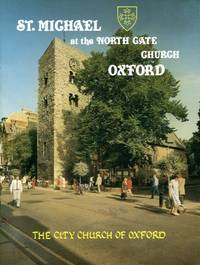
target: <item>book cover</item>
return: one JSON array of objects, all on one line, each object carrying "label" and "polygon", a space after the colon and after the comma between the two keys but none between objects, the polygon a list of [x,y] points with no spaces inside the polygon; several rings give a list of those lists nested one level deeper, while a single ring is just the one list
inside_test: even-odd
[{"label": "book cover", "polygon": [[198,265],[200,260],[199,249],[199,227],[200,123],[199,86],[200,55],[199,50],[200,0],[105,0],[99,1],[61,0],[57,1],[49,0],[1,0],[0,11],[1,32],[0,47],[0,94],[1,98],[0,169],[1,214],[0,233],[0,264],[15,265],[43,264],[110,265],[126,264],[141,265],[171,264],[176,265]]}]

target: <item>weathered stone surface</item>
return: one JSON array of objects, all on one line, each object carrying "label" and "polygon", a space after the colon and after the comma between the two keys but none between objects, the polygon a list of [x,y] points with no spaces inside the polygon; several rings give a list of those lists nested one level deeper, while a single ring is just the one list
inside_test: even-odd
[{"label": "weathered stone surface", "polygon": [[[62,40],[55,38],[42,56],[39,61],[39,80],[38,103],[38,177],[53,180],[55,184],[58,177],[63,175],[63,166],[59,154],[59,149],[62,148],[63,140],[63,132],[64,128],[63,115],[64,111],[68,111],[77,113],[87,105],[89,101],[89,98],[80,94],[76,86],[73,82],[70,82],[70,73],[75,74],[74,70],[76,67],[71,63],[78,61],[81,67],[81,62],[88,57],[77,49],[63,42]],[[70,106],[69,96],[70,92],[73,96],[78,95],[79,99],[77,107],[75,103],[72,99],[72,103]]]}]

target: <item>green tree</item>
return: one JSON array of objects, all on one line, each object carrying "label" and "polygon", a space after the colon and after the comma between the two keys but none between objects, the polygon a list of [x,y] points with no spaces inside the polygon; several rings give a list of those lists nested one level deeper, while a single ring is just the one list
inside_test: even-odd
[{"label": "green tree", "polygon": [[194,158],[197,165],[200,166],[200,108],[198,114],[199,118],[199,122],[198,120],[197,125],[198,129],[197,132],[193,133],[192,149],[194,153]]},{"label": "green tree", "polygon": [[160,160],[154,165],[155,167],[160,169],[161,173],[170,177],[171,176],[178,173],[185,173],[187,171],[187,167],[185,161],[182,160],[179,156],[171,154],[171,155],[168,156]]},{"label": "green tree", "polygon": [[26,130],[17,134],[16,135],[12,140],[5,139],[3,143],[4,152],[6,160],[11,162],[12,167],[14,167],[20,169],[21,174],[30,174],[36,176],[37,168],[37,131],[35,128],[31,128],[33,129]]},{"label": "green tree", "polygon": [[[144,156],[145,149],[152,143],[157,143],[166,138],[166,134],[173,130],[170,126],[167,114],[171,114],[179,120],[185,121],[187,116],[187,109],[176,99],[179,89],[179,84],[168,70],[161,76],[110,76],[108,73],[108,67],[112,64],[118,65],[123,64],[150,64],[155,65],[159,62],[158,59],[142,59],[140,55],[142,50],[156,50],[152,45],[135,45],[131,43],[128,45],[111,45],[105,53],[93,52],[89,58],[83,62],[84,68],[77,73],[76,82],[80,90],[83,94],[90,95],[91,99],[90,103],[80,115],[80,125],[78,131],[80,147],[83,157],[89,158],[90,154],[97,154],[100,161],[111,166],[117,165],[126,166],[130,163],[141,161]],[[115,35],[132,37],[132,33],[118,30]]]},{"label": "green tree", "polygon": [[199,119],[197,123],[197,132],[194,132],[192,138],[188,141],[186,145],[187,149],[188,160],[189,164],[189,171],[191,176],[199,176],[200,174],[200,108],[198,113]]},{"label": "green tree", "polygon": [[73,172],[74,164],[80,160],[76,151],[78,150],[77,145],[78,144],[77,137],[76,133],[79,116],[75,113],[68,111],[64,111],[63,114],[64,125],[64,129],[63,134],[58,137],[60,142],[58,146],[59,157],[61,161],[63,169],[63,176],[72,182],[73,178]]},{"label": "green tree", "polygon": [[74,175],[78,176],[80,179],[80,184],[81,182],[81,177],[85,177],[87,175],[89,171],[88,165],[84,162],[81,161],[79,162],[74,165],[73,171]]}]

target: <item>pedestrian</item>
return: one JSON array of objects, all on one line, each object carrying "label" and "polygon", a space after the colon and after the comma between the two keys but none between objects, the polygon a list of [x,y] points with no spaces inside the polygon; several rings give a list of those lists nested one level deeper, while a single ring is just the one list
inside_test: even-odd
[{"label": "pedestrian", "polygon": [[152,179],[152,192],[151,199],[153,199],[155,194],[159,195],[159,187],[158,189],[159,184],[159,180],[157,176],[156,172],[155,172]]},{"label": "pedestrian", "polygon": [[172,204],[171,214],[177,216],[179,215],[178,210],[178,209],[181,204],[179,197],[179,186],[178,175],[175,175],[173,179],[170,181],[169,186],[169,196],[171,200]]},{"label": "pedestrian", "polygon": [[128,177],[127,182],[127,191],[129,195],[132,195],[132,191],[133,185],[131,177]]},{"label": "pedestrian", "polygon": [[127,179],[126,176],[122,182],[121,191],[121,199],[124,199],[125,200],[127,196],[128,184],[127,183]]},{"label": "pedestrian", "polygon": [[106,176],[102,175],[102,179],[101,190],[104,191],[105,191],[105,177]]},{"label": "pedestrian", "polygon": [[94,176],[91,176],[89,180],[89,187],[90,191],[92,191],[94,186]]},{"label": "pedestrian", "polygon": [[73,188],[74,192],[77,192],[78,190],[78,182],[76,178],[73,178]]},{"label": "pedestrian", "polygon": [[83,184],[81,184],[81,177],[78,182],[78,179],[77,182],[77,192],[79,195],[83,195]]},{"label": "pedestrian", "polygon": [[96,182],[98,193],[102,192],[101,191],[102,179],[102,178],[100,174],[98,173]]},{"label": "pedestrian", "polygon": [[19,176],[16,177],[16,178],[12,180],[12,182],[10,186],[10,191],[13,196],[13,200],[15,204],[16,202],[16,207],[19,208],[21,203],[21,194],[23,190],[23,188],[21,180],[20,181]]},{"label": "pedestrian", "polygon": [[26,184],[27,182],[28,176],[23,176],[22,181],[23,187],[26,188]]},{"label": "pedestrian", "polygon": [[9,188],[11,184],[14,179],[14,176],[10,175],[9,178]]},{"label": "pedestrian", "polygon": [[166,177],[165,175],[161,177],[159,181],[159,207],[163,208],[161,207],[163,207],[164,198],[167,193],[168,180],[167,175]]},{"label": "pedestrian", "polygon": [[36,183],[36,179],[34,178],[36,177],[32,178],[32,189],[35,189]]},{"label": "pedestrian", "polygon": [[181,175],[183,174],[178,174],[179,189],[179,197],[182,205],[184,204],[185,190],[185,178]]},{"label": "pedestrian", "polygon": [[79,181],[75,178],[73,178],[73,187],[74,191],[76,194],[80,194],[83,195],[82,187]]},{"label": "pedestrian", "polygon": [[30,177],[27,182],[27,188],[30,189],[32,188],[32,183]]}]

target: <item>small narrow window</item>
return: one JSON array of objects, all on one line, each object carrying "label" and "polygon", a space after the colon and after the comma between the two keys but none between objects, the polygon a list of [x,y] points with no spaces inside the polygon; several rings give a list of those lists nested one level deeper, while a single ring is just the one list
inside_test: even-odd
[{"label": "small narrow window", "polygon": [[74,100],[75,106],[78,107],[79,96],[76,94],[75,93]]},{"label": "small narrow window", "polygon": [[44,83],[46,87],[48,83],[48,73],[45,73],[44,79]]},{"label": "small narrow window", "polygon": [[69,73],[69,82],[73,84],[74,83],[74,79],[75,77],[73,72],[71,70]]},{"label": "small narrow window", "polygon": [[43,143],[43,147],[42,151],[43,157],[46,157],[47,151],[47,143],[45,140]]},{"label": "small narrow window", "polygon": [[46,107],[47,109],[48,103],[47,97],[44,97],[43,100],[45,109]]}]

